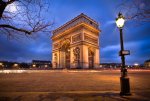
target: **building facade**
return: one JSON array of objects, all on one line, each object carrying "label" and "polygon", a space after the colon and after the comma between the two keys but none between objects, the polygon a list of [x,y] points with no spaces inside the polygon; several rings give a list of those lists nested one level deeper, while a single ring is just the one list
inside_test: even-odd
[{"label": "building facade", "polygon": [[99,66],[100,59],[99,58],[99,34],[100,32],[98,23],[89,17],[82,13],[81,14],[73,19],[62,26],[53,31],[53,36],[51,37],[52,41],[52,62],[53,68],[65,68],[69,69],[74,68],[98,68]]},{"label": "building facade", "polygon": [[148,61],[147,59],[144,63],[144,66],[150,68],[150,59]]},{"label": "building facade", "polygon": [[51,61],[38,60],[32,60],[32,67],[35,68],[51,68],[52,66],[51,65]]},{"label": "building facade", "polygon": [[52,67],[52,65],[51,61],[39,60],[32,60],[32,63],[22,63],[16,62],[4,61],[0,61],[0,69],[51,69]]}]

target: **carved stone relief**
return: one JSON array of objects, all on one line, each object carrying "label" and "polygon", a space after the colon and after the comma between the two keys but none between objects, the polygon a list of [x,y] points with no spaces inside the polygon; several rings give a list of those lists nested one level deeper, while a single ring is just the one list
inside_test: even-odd
[{"label": "carved stone relief", "polygon": [[59,43],[56,43],[53,45],[54,49],[60,48],[59,47]]},{"label": "carved stone relief", "polygon": [[75,47],[77,48],[73,49],[74,58],[74,62],[77,68],[80,68],[80,48],[79,47]]},{"label": "carved stone relief", "polygon": [[54,67],[57,67],[57,62],[58,56],[57,58],[57,53],[55,53],[54,56]]},{"label": "carved stone relief", "polygon": [[77,42],[81,40],[81,34],[79,34],[72,37],[72,43],[73,43]]},{"label": "carved stone relief", "polygon": [[94,49],[90,47],[89,49],[88,47],[88,56],[89,64],[89,68],[92,68],[90,69],[94,68],[94,53],[95,55]]},{"label": "carved stone relief", "polygon": [[97,44],[98,44],[98,39],[90,36],[86,34],[85,35],[84,39],[87,41]]}]

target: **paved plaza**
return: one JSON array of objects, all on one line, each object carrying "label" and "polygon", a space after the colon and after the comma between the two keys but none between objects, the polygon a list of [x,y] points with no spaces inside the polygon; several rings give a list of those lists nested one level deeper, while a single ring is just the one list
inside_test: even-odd
[{"label": "paved plaza", "polygon": [[150,75],[150,71],[148,70],[129,70],[129,74],[131,87],[131,90],[132,96],[122,97],[119,96],[120,88],[120,83],[119,79],[120,75],[120,71],[118,70],[26,70],[24,71],[18,72],[20,71],[15,71],[11,73],[11,71],[4,73],[3,74],[1,70],[0,77],[0,101],[54,101],[136,101],[149,101],[150,99],[150,79],[149,81]]}]

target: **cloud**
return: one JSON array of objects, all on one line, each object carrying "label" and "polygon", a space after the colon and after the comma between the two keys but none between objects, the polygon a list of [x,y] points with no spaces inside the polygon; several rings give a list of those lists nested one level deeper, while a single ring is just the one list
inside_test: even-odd
[{"label": "cloud", "polygon": [[[150,49],[149,40],[140,40],[142,41],[137,41],[125,42],[124,45],[125,46],[124,49],[126,50],[130,50],[130,55],[126,56],[126,63],[128,64],[132,64],[136,62],[141,63],[139,64],[143,64],[145,60],[149,59],[150,55]],[[101,48],[100,54],[101,60],[101,62],[121,62],[119,58],[120,45],[118,44],[114,45],[111,45]]]},{"label": "cloud", "polygon": [[28,62],[34,60],[32,59],[46,60],[50,60],[51,58],[51,45],[50,47],[51,42],[49,38],[49,37],[46,36],[48,35],[40,35],[39,38],[35,39],[36,40],[32,39],[29,39],[25,38],[22,40],[8,40],[4,37],[0,37],[0,60],[16,61],[23,62]]}]

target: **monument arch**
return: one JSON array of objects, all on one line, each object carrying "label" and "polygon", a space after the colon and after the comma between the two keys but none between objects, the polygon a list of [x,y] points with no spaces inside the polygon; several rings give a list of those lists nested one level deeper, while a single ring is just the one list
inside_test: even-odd
[{"label": "monument arch", "polygon": [[58,28],[53,31],[53,36],[51,37],[52,41],[52,60],[53,68],[65,68],[69,69],[76,68],[98,68],[100,60],[99,59],[99,34],[100,32],[98,23],[89,17],[82,13],[81,14],[73,19],[62,26]]}]

